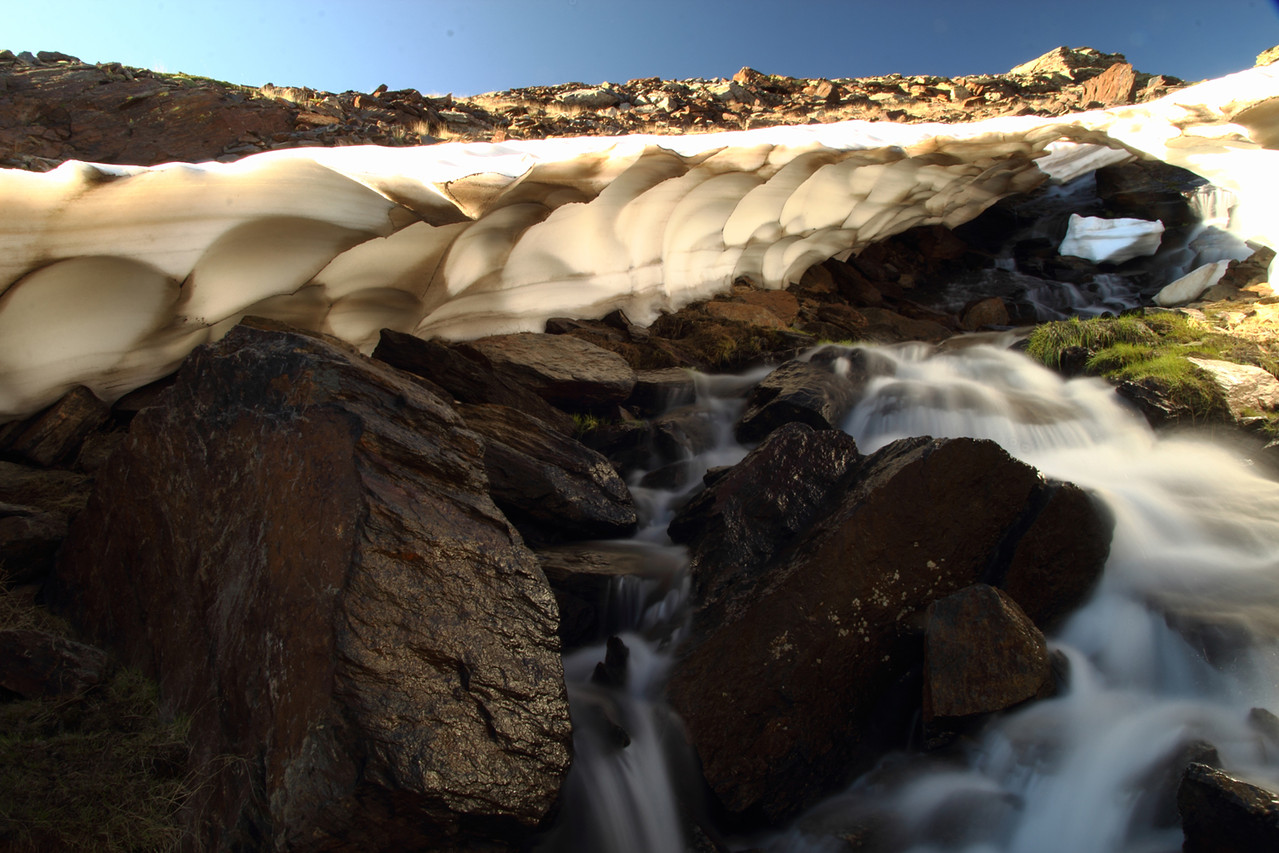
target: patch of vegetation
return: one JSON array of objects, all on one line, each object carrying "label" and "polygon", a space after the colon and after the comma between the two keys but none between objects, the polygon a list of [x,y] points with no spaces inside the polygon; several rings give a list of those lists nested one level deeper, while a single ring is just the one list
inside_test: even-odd
[{"label": "patch of vegetation", "polygon": [[1275,353],[1252,342],[1217,331],[1190,316],[1176,312],[1147,312],[1111,318],[1077,319],[1041,324],[1029,337],[1027,349],[1029,356],[1057,370],[1071,351],[1085,351],[1085,372],[1114,381],[1146,381],[1166,390],[1169,395],[1185,404],[1197,418],[1225,409],[1219,388],[1186,358],[1194,357],[1254,365],[1279,377],[1279,360]]},{"label": "patch of vegetation", "polygon": [[[178,815],[193,790],[186,772],[188,720],[163,720],[159,712],[156,685],[135,670],[120,669],[104,684],[76,697],[0,701],[0,848],[12,851],[160,851],[180,849],[185,838]],[[24,628],[67,634],[65,625],[0,582],[0,629]]]}]

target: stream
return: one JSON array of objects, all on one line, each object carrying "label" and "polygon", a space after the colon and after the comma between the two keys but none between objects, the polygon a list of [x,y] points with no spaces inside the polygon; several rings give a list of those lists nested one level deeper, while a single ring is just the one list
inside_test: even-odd
[{"label": "stream", "polygon": [[[920,344],[864,348],[876,374],[844,425],[865,454],[906,435],[989,437],[1048,477],[1076,482],[1103,500],[1117,520],[1104,578],[1090,601],[1048,639],[1070,664],[1063,693],[994,719],[956,755],[897,754],[778,833],[728,840],[729,847],[783,853],[834,853],[850,849],[845,839],[873,824],[880,851],[1134,851],[1179,851],[1182,835],[1176,812],[1169,809],[1178,759],[1202,741],[1215,747],[1227,772],[1279,788],[1279,750],[1248,723],[1251,708],[1279,709],[1279,485],[1238,452],[1194,437],[1156,434],[1099,379],[1063,379],[1007,347],[1009,340],[974,337],[939,348]],[[661,700],[664,678],[683,629],[687,598],[684,554],[666,539],[664,530],[684,493],[634,487],[645,521],[634,542],[619,546],[642,552],[657,580],[628,579],[616,588],[607,632],[621,637],[631,653],[624,687],[593,684],[591,674],[607,653],[603,643],[574,651],[564,659],[577,735],[564,819],[542,849],[639,853],[690,849],[687,829],[703,811],[696,768],[680,738],[680,722]],[[690,461],[697,484],[706,468],[738,461],[748,450],[730,439],[744,388],[758,381],[760,374],[702,379],[697,405],[715,412],[722,438],[714,450]]]}]

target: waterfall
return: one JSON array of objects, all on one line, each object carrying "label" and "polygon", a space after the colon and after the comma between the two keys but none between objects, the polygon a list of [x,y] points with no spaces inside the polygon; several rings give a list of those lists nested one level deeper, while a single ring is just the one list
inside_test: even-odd
[{"label": "waterfall", "polygon": [[[896,754],[776,835],[736,840],[731,846],[780,853],[819,853],[848,850],[841,838],[873,825],[886,851],[1172,851],[1180,849],[1181,827],[1170,804],[1180,760],[1210,744],[1229,773],[1279,788],[1279,749],[1248,724],[1251,708],[1279,708],[1279,485],[1239,452],[1192,437],[1156,434],[1099,379],[1063,379],[1008,348],[1009,338],[975,338],[939,348],[917,344],[861,348],[874,375],[844,426],[867,454],[898,438],[917,435],[990,438],[1049,477],[1076,482],[1105,502],[1116,518],[1113,547],[1099,590],[1049,641],[1069,662],[1066,688],[1057,696],[994,719],[956,755]],[[586,849],[634,853],[688,849],[696,792],[689,760],[678,745],[678,722],[661,701],[662,679],[680,632],[685,586],[678,581],[647,610],[636,609],[629,624],[614,626],[631,650],[630,679],[623,689],[591,685],[590,669],[606,655],[602,644],[568,656],[578,749],[568,810],[579,810],[573,844],[561,829],[555,850]],[[699,405],[718,409],[724,440],[710,455],[691,461],[699,475],[708,465],[734,462],[746,452],[728,437],[741,389],[759,377],[704,379]],[[639,545],[671,559],[663,532],[679,493],[636,489],[650,520]],[[613,723],[627,731],[631,746],[599,745]]]}]

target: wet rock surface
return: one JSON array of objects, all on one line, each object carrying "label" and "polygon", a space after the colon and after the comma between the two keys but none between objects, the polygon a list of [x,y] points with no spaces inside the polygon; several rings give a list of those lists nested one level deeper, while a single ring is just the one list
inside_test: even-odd
[{"label": "wet rock surface", "polygon": [[1271,849],[1279,845],[1279,794],[1236,778],[1209,766],[1196,763],[1186,769],[1177,793],[1177,803],[1185,836],[1183,850],[1187,853],[1241,853]]},{"label": "wet rock surface", "polygon": [[549,813],[568,765],[570,728],[560,661],[556,604],[535,559],[488,497],[480,440],[443,401],[416,385],[412,378],[317,337],[244,326],[190,358],[166,399],[136,416],[127,441],[98,474],[98,486],[62,551],[53,598],[92,637],[158,678],[165,707],[192,715],[193,769],[209,774],[191,813],[204,817],[198,834],[214,845],[257,846],[265,840],[286,849],[452,849],[470,844],[512,846]]},{"label": "wet rock surface", "polygon": [[729,813],[776,817],[791,814],[863,769],[890,744],[903,742],[902,719],[909,719],[909,683],[922,661],[921,627],[924,611],[931,602],[1000,573],[1017,541],[1036,521],[1025,516],[1044,484],[1033,468],[1013,460],[991,441],[912,439],[896,441],[862,461],[851,478],[827,497],[824,510],[780,554],[763,554],[764,565],[717,565],[730,579],[735,606],[700,605],[693,619],[701,625],[672,672],[668,697],[684,719],[712,790]]}]

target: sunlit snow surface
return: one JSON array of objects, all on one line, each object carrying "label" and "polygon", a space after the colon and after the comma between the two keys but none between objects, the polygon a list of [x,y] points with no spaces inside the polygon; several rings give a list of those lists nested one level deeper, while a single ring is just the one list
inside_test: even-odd
[{"label": "sunlit snow surface", "polygon": [[1210,81],[1150,103],[1057,118],[1013,117],[962,125],[851,122],[677,137],[600,137],[405,148],[309,148],[265,153],[230,164],[170,164],[149,168],[68,163],[47,174],[0,170],[0,419],[35,411],[78,383],[110,400],[173,369],[192,348],[225,332],[245,314],[262,315],[333,334],[368,349],[384,326],[428,337],[465,338],[541,327],[549,316],[598,316],[621,307],[637,322],[722,290],[740,275],[768,287],[784,287],[810,266],[921,224],[959,225],[1006,195],[1027,191],[1050,175],[1065,180],[1115,160],[1125,149],[1190,169],[1239,197],[1229,228],[1240,237],[1279,247],[1279,70],[1269,66]]}]

